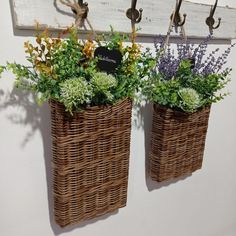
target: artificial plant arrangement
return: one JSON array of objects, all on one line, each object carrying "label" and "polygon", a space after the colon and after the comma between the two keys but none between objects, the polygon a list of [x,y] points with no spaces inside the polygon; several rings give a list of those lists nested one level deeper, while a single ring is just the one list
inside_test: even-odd
[{"label": "artificial plant arrangement", "polygon": [[164,41],[162,38],[160,42],[155,42],[156,56],[156,68],[150,74],[149,78],[143,82],[143,92],[149,100],[158,104],[164,106],[189,113],[195,112],[200,109],[208,106],[223,99],[229,93],[220,93],[230,80],[229,76],[232,68],[224,68],[224,66],[227,62],[227,58],[231,50],[234,45],[232,45],[224,51],[222,55],[217,55],[219,51],[219,47],[207,55],[207,47],[211,36],[210,36],[197,46],[189,43],[183,43],[177,44],[177,50],[172,49],[169,45],[164,53]]},{"label": "artificial plant arrangement", "polygon": [[166,45],[163,39],[155,43],[156,53],[156,66],[148,78],[143,81],[143,93],[149,101],[154,103],[153,123],[151,145],[151,149],[149,157],[149,169],[152,179],[159,182],[191,173],[196,170],[201,168],[210,111],[211,104],[222,100],[228,93],[220,92],[230,80],[229,76],[232,69],[223,67],[227,62],[227,58],[231,50],[234,45],[230,45],[221,55],[218,48],[207,55],[207,46],[212,36],[211,35],[197,46],[189,43],[178,43],[176,50]]},{"label": "artificial plant arrangement", "polygon": [[[52,99],[62,103],[71,114],[75,111],[83,110],[87,107],[114,104],[120,100],[127,98],[133,99],[140,85],[140,78],[144,77],[148,70],[147,66],[150,60],[142,54],[140,48],[141,46],[135,43],[131,45],[124,46],[124,41],[128,39],[128,35],[120,35],[111,28],[111,32],[107,36],[103,35],[98,37],[93,41],[89,39],[84,42],[78,38],[79,34],[76,28],[71,27],[61,33],[55,38],[46,30],[41,33],[36,33],[36,41],[34,45],[27,41],[24,46],[27,60],[30,65],[23,65],[16,63],[9,63],[5,66],[1,66],[0,73],[2,73],[4,69],[11,70],[16,77],[15,80],[17,87],[33,91],[36,95],[38,101],[41,103]],[[68,38],[63,39],[67,34]]]},{"label": "artificial plant arrangement", "polygon": [[23,65],[15,63],[9,63],[0,70],[11,70],[16,77],[15,83],[17,87],[35,92],[38,102],[49,101],[51,112],[52,146],[54,209],[55,221],[62,227],[77,223],[83,220],[87,220],[113,211],[126,205],[127,193],[130,146],[132,100],[141,83],[141,77],[146,75],[153,61],[148,53],[141,54],[140,45],[135,43],[129,44],[123,44],[127,37],[119,34],[112,29],[108,35],[99,37],[94,40],[83,41],[78,39],[78,29],[70,28],[57,37],[52,37],[47,30],[37,34],[35,45],[29,42],[25,43],[28,65]]}]

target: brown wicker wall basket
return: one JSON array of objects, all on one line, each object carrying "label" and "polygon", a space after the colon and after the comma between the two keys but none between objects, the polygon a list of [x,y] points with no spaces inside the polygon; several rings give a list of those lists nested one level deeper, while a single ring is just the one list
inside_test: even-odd
[{"label": "brown wicker wall basket", "polygon": [[51,111],[52,133],[53,163],[54,185],[53,189],[54,199],[54,209],[55,221],[62,227],[77,223],[97,217],[113,211],[126,205],[127,195],[128,176],[130,145],[131,123],[131,115],[132,103],[128,98],[113,106],[97,107],[93,107],[81,112],[74,113],[73,116],[66,112],[64,106],[59,103],[54,101],[50,101]]},{"label": "brown wicker wall basket", "polygon": [[201,168],[202,164],[205,145],[205,142],[208,125],[208,121],[210,112],[210,106],[194,113],[189,114],[184,112],[172,110],[172,109],[154,104],[153,119],[151,139],[151,147],[149,155],[149,171],[151,178],[155,181],[160,182],[183,176],[191,173]]}]

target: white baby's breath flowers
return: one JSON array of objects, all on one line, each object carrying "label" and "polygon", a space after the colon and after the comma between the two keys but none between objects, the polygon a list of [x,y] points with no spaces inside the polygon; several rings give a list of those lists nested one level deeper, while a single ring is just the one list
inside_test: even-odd
[{"label": "white baby's breath flowers", "polygon": [[76,78],[72,79],[66,80],[60,84],[60,87],[61,101],[69,112],[72,113],[73,107],[79,106],[81,105],[90,103],[92,95],[91,87],[84,78]]}]

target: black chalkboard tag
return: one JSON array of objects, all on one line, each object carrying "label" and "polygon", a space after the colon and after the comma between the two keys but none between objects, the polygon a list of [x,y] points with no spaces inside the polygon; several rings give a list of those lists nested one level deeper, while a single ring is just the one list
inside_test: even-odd
[{"label": "black chalkboard tag", "polygon": [[95,56],[93,57],[98,58],[97,67],[102,71],[106,71],[104,72],[110,73],[114,72],[117,67],[121,64],[122,59],[122,55],[120,51],[115,49],[111,50],[105,47],[99,47],[95,50],[94,55]]}]

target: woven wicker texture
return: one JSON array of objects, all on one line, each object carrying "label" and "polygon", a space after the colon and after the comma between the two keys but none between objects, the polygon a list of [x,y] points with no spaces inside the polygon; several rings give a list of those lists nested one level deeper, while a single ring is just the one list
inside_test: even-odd
[{"label": "woven wicker texture", "polygon": [[54,101],[50,102],[51,108],[52,132],[53,154],[54,192],[54,209],[55,221],[62,227],[73,224],[78,223],[83,220],[88,220],[105,214],[113,211],[126,205],[127,195],[128,176],[130,145],[131,121],[131,114],[132,104],[130,100],[126,99],[113,106],[107,106],[102,108],[96,107],[87,109],[83,112],[76,113],[72,116],[66,112],[64,106]]},{"label": "woven wicker texture", "polygon": [[154,104],[153,121],[152,128],[151,147],[149,155],[149,170],[151,178],[156,181],[161,182],[189,174],[201,168],[203,158],[208,122],[210,111],[210,107],[206,108],[194,113],[189,114],[179,111],[177,111]]}]

